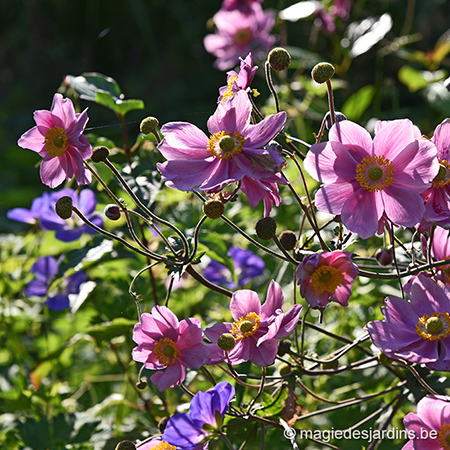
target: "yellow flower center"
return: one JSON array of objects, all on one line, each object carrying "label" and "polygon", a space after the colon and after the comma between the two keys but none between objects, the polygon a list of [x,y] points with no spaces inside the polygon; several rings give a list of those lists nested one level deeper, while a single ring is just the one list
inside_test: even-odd
[{"label": "yellow flower center", "polygon": [[435,178],[434,178],[432,182],[432,186],[435,188],[440,188],[446,186],[449,182],[450,184],[450,163],[446,160],[442,160],[439,158],[440,165],[439,167],[439,171]]},{"label": "yellow flower center", "polygon": [[440,312],[438,313],[433,313],[430,315],[426,314],[419,319],[416,326],[416,333],[421,337],[428,340],[433,341],[448,337],[450,334],[450,317],[449,313]]},{"label": "yellow flower center", "polygon": [[176,447],[166,442],[162,442],[152,447],[151,450],[176,450]]},{"label": "yellow flower center", "polygon": [[313,274],[311,278],[311,283],[313,288],[320,293],[327,292],[334,293],[337,288],[341,285],[344,279],[344,276],[341,270],[332,266],[326,265],[322,265],[317,268]]},{"label": "yellow flower center", "polygon": [[231,334],[235,337],[236,340],[251,336],[257,331],[260,325],[261,319],[256,313],[252,312],[243,317],[239,318],[232,326]]},{"label": "yellow flower center", "polygon": [[66,133],[64,129],[55,126],[47,131],[44,141],[45,149],[49,155],[53,157],[62,155],[66,152],[67,148],[67,144],[68,138]]},{"label": "yellow flower center", "polygon": [[154,350],[155,355],[161,364],[168,366],[175,363],[178,358],[179,350],[174,342],[169,338],[161,338],[157,343]]},{"label": "yellow flower center", "polygon": [[444,450],[450,450],[450,424],[446,423],[444,423],[441,427],[439,432],[438,433],[439,443]]},{"label": "yellow flower center", "polygon": [[234,38],[234,43],[239,46],[244,46],[250,42],[252,38],[252,31],[248,28],[241,28],[243,29],[239,29],[234,33],[233,40]]},{"label": "yellow flower center", "polygon": [[393,163],[388,159],[383,156],[367,156],[356,166],[356,179],[363,188],[372,192],[382,190],[389,186],[393,183],[393,173],[395,170]]},{"label": "yellow flower center", "polygon": [[244,144],[247,140],[238,132],[234,132],[233,134],[230,132],[221,131],[212,135],[207,145],[207,149],[209,153],[216,157],[220,159],[230,159],[236,155],[242,153]]},{"label": "yellow flower center", "polygon": [[238,77],[236,76],[234,77],[230,77],[227,84],[228,85],[227,90],[223,93],[222,97],[221,102],[223,102],[228,99],[232,98],[234,94],[232,90],[233,85],[236,80],[237,82]]}]

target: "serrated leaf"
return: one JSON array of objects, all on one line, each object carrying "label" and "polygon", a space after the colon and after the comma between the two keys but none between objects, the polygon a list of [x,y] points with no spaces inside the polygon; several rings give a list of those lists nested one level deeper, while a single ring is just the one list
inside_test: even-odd
[{"label": "serrated leaf", "polygon": [[86,333],[94,338],[99,346],[104,342],[109,341],[115,337],[127,334],[129,334],[136,323],[137,322],[124,318],[117,318],[110,322],[93,325],[86,330]]},{"label": "serrated leaf", "polygon": [[346,116],[348,120],[358,121],[370,105],[373,99],[375,92],[375,86],[369,85],[365,86],[349,97],[345,103],[342,108],[342,113]]}]

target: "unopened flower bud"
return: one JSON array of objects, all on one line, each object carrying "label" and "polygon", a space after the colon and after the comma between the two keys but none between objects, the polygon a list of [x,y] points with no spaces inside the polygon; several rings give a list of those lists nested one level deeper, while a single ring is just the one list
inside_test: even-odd
[{"label": "unopened flower bud", "polygon": [[375,255],[376,260],[377,260],[380,265],[385,266],[391,264],[393,260],[393,252],[391,248],[391,250],[383,249],[385,248],[382,248],[378,249]]},{"label": "unopened flower bud", "polygon": [[270,217],[266,217],[257,221],[255,229],[256,234],[260,239],[264,240],[268,240],[272,239],[276,232],[277,225],[275,220]]},{"label": "unopened flower bud", "polygon": [[316,65],[312,70],[311,75],[314,80],[315,81],[320,84],[324,83],[333,77],[335,70],[334,66],[332,64],[325,62],[321,62]]},{"label": "unopened flower bud", "polygon": [[287,69],[289,66],[291,61],[291,57],[289,53],[286,49],[279,47],[272,49],[268,55],[268,61],[270,65],[274,70],[281,71]]},{"label": "unopened flower bud", "polygon": [[155,131],[159,124],[159,122],[157,118],[153,117],[150,116],[142,120],[140,124],[140,130],[142,134],[147,135]]},{"label": "unopened flower bud", "polygon": [[109,204],[104,208],[104,213],[107,218],[111,220],[117,220],[121,217],[121,212],[120,207],[114,204]]},{"label": "unopened flower bud", "polygon": [[[330,130],[333,124],[332,121],[331,117],[331,113],[328,111],[325,117],[325,123],[327,130]],[[335,118],[336,122],[347,120],[346,116],[342,113],[338,111],[335,111]]]},{"label": "unopened flower bud", "polygon": [[280,364],[279,369],[278,369],[281,376],[286,375],[287,375],[293,371],[293,367],[289,364],[285,363],[281,363],[283,364]]},{"label": "unopened flower bud", "polygon": [[140,390],[144,390],[148,385],[147,379],[143,378],[136,383],[136,388]]},{"label": "unopened flower bud", "polygon": [[278,345],[278,353],[277,351],[278,356],[283,356],[290,351],[291,346],[291,342],[289,339],[285,339],[281,341],[280,341]]},{"label": "unopened flower bud", "polygon": [[217,199],[213,199],[206,201],[203,205],[203,211],[204,213],[208,218],[215,219],[219,218],[224,212],[225,211],[225,207],[223,203],[219,200]]},{"label": "unopened flower bud", "polygon": [[[339,363],[338,359],[335,359],[335,360],[324,362],[322,362],[321,366],[322,370],[335,369],[337,369],[339,365]],[[334,358],[334,356],[332,355],[330,355],[326,357],[325,360]]]},{"label": "unopened flower bud", "polygon": [[217,344],[222,350],[226,351],[230,351],[234,348],[236,344],[236,340],[232,334],[230,333],[225,333],[218,337]]},{"label": "unopened flower bud", "polygon": [[289,251],[294,249],[297,243],[297,237],[295,233],[292,231],[288,230],[283,232],[282,232],[280,236],[279,235],[279,240],[281,244],[285,250]]},{"label": "unopened flower bud", "polygon": [[158,422],[157,427],[158,425],[158,430],[162,433],[163,433],[167,425],[169,418],[170,417],[165,416]]},{"label": "unopened flower bud", "polygon": [[72,198],[68,196],[63,196],[56,202],[55,206],[55,210],[58,216],[65,220],[70,218],[72,215],[72,207],[73,205]]},{"label": "unopened flower bud", "polygon": [[119,442],[116,447],[115,450],[136,450],[136,445],[131,441],[125,440],[120,442]]},{"label": "unopened flower bud", "polygon": [[109,151],[107,147],[103,146],[98,146],[93,149],[92,153],[91,160],[96,163],[104,161],[108,158],[109,155]]}]

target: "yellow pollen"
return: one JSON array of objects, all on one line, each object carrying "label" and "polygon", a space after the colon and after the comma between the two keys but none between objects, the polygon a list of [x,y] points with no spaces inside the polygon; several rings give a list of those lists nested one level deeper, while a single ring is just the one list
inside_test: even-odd
[{"label": "yellow pollen", "polygon": [[450,424],[448,423],[444,423],[441,427],[438,433],[439,445],[445,450],[450,450]]},{"label": "yellow pollen", "polygon": [[435,188],[440,188],[446,186],[449,182],[450,184],[450,163],[446,160],[441,160],[439,157],[439,162],[440,164],[438,173],[432,182],[432,186]]},{"label": "yellow pollen", "polygon": [[168,366],[175,363],[178,358],[179,350],[174,342],[169,338],[161,338],[155,346],[154,353],[156,357],[162,365]]},{"label": "yellow pollen", "polygon": [[176,447],[166,442],[162,442],[152,447],[151,450],[176,450]]},{"label": "yellow pollen", "polygon": [[[210,136],[210,140],[208,141],[207,148],[210,154],[220,159],[230,159],[236,155],[242,153],[244,149],[243,146],[246,140],[239,132],[230,133],[232,132],[221,131]],[[234,142],[233,148],[230,145]]]},{"label": "yellow pollen", "polygon": [[416,325],[416,333],[421,337],[428,340],[433,341],[448,337],[450,334],[450,317],[449,313],[441,312],[437,313],[432,313],[431,315],[425,314],[419,320]]},{"label": "yellow pollen", "polygon": [[47,131],[44,141],[45,149],[49,155],[53,157],[58,156],[62,156],[66,152],[67,148],[67,144],[68,138],[66,133],[64,129],[55,126]]},{"label": "yellow pollen", "polygon": [[228,85],[227,89],[222,95],[221,103],[228,99],[232,98],[234,94],[232,90],[233,85],[236,80],[237,82],[238,77],[234,76],[236,77],[230,77],[227,84]]},{"label": "yellow pollen", "polygon": [[231,334],[235,337],[236,340],[251,336],[257,331],[260,325],[261,319],[256,313],[252,312],[243,317],[239,318],[232,326]]},{"label": "yellow pollen", "polygon": [[368,190],[371,192],[382,190],[389,186],[393,183],[393,173],[396,169],[391,161],[383,156],[367,156],[356,166],[356,179],[364,189]]},{"label": "yellow pollen", "polygon": [[313,288],[320,293],[327,292],[332,294],[342,283],[344,279],[344,276],[341,270],[332,266],[327,265],[323,265],[318,267],[312,275],[311,279],[311,283]]},{"label": "yellow pollen", "polygon": [[233,39],[234,37],[234,43],[238,46],[244,46],[250,42],[252,38],[252,31],[248,28],[241,28],[243,29],[238,29],[234,34]]}]

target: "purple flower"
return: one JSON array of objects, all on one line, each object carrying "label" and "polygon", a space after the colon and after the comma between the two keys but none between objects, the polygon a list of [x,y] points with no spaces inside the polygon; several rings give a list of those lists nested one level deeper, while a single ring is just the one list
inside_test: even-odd
[{"label": "purple flower", "polygon": [[410,440],[402,448],[402,450],[412,450],[416,449],[425,450],[446,450],[450,449],[450,397],[446,396],[435,396],[427,395],[418,402],[417,407],[417,413],[408,413],[403,420],[407,434]]},{"label": "purple flower", "polygon": [[435,130],[431,140],[436,145],[437,151],[437,156],[439,160],[439,171],[437,175],[433,180],[429,189],[425,191],[422,195],[426,202],[425,207],[424,221],[446,228],[450,228],[450,119],[445,119]]},{"label": "purple flower", "polygon": [[285,112],[271,115],[254,126],[249,123],[252,107],[245,91],[238,91],[230,101],[219,104],[214,114],[208,121],[208,128],[211,134],[209,139],[202,131],[192,124],[180,122],[165,124],[161,129],[164,139],[158,148],[168,161],[157,166],[168,186],[183,191],[199,190],[208,191],[218,191],[228,185],[245,177],[273,182],[278,179],[276,175],[286,162],[277,151],[263,149],[283,128],[286,118]]},{"label": "purple flower", "polygon": [[94,234],[97,232],[80,220],[74,213],[70,219],[65,220],[59,217],[54,210],[54,206],[61,197],[67,196],[72,198],[73,206],[77,207],[82,212],[84,216],[96,225],[101,227],[103,223],[102,217],[95,215],[96,200],[95,193],[90,189],[84,189],[77,194],[73,189],[65,188],[51,194],[49,203],[50,207],[41,211],[39,223],[41,228],[45,230],[56,231],[55,237],[60,240],[66,242],[72,241],[78,239],[84,233]]},{"label": "purple flower", "polygon": [[[144,442],[137,441],[136,446],[138,450],[177,450],[177,447],[166,442],[162,440],[161,436],[159,436]],[[208,448],[208,444],[203,445],[199,445],[193,448],[193,450],[202,450]]]},{"label": "purple flower", "polygon": [[200,390],[192,399],[189,413],[182,413],[173,415],[169,420],[162,436],[163,440],[181,449],[192,450],[202,441],[210,439],[221,430],[224,416],[229,407],[230,402],[235,395],[235,389],[229,382],[222,382],[205,392]]},{"label": "purple flower", "polygon": [[221,87],[219,90],[219,97],[218,102],[226,101],[232,98],[235,93],[241,90],[247,90],[251,83],[258,68],[257,66],[253,66],[251,55],[250,52],[244,60],[240,57],[240,69],[239,74],[232,70],[227,73],[227,86]]},{"label": "purple flower", "polygon": [[88,120],[87,110],[76,114],[72,101],[64,98],[61,94],[55,94],[50,111],[46,110],[35,111],[34,116],[37,125],[22,135],[18,142],[20,147],[37,152],[43,159],[40,170],[41,179],[43,183],[53,188],[61,184],[64,180],[68,181],[75,175],[78,185],[91,183],[91,173],[84,168],[83,161],[91,157],[92,150],[87,138],[82,134]]},{"label": "purple flower", "polygon": [[427,189],[439,170],[436,147],[429,139],[421,138],[420,131],[408,119],[377,122],[374,140],[365,129],[348,120],[336,123],[330,130],[328,142],[314,144],[310,149],[304,162],[304,167],[313,178],[326,184],[316,193],[315,201],[318,209],[333,214],[339,214],[344,225],[350,230],[364,239],[372,236],[389,221],[395,224],[405,226],[413,226],[420,222],[425,210],[423,199],[420,195]]},{"label": "purple flower", "polygon": [[79,294],[81,284],[87,280],[87,275],[81,271],[75,273],[66,278],[60,283],[55,291],[49,291],[49,287],[59,271],[59,265],[53,256],[40,257],[33,265],[30,270],[36,277],[26,286],[25,290],[26,296],[33,296],[44,297],[48,295],[46,303],[49,308],[56,311],[67,309],[70,305],[69,294]]},{"label": "purple flower", "polygon": [[[228,359],[222,356],[223,360],[226,360],[232,364],[239,364],[246,361],[250,361],[259,366],[268,366],[274,363],[278,348],[277,340],[287,337],[296,327],[302,307],[297,304],[284,314],[283,310],[284,298],[280,285],[272,280],[269,286],[266,302],[262,306],[256,292],[249,290],[239,290],[233,294],[230,304],[231,314],[236,323],[218,323],[205,330],[206,336],[215,344],[220,336],[225,333],[230,333],[236,338],[236,346],[228,354]],[[215,349],[219,355],[224,353],[219,349]]]},{"label": "purple flower", "polygon": [[204,275],[206,279],[214,283],[225,286],[230,289],[236,289],[238,286],[241,287],[248,283],[252,279],[257,277],[263,274],[265,266],[264,261],[250,250],[244,250],[237,247],[231,247],[228,252],[228,255],[232,258],[234,266],[234,272],[237,278],[238,282],[237,284],[234,280],[231,271],[224,265],[212,259],[204,271]]},{"label": "purple flower", "polygon": [[301,292],[302,297],[314,308],[323,308],[327,305],[329,301],[334,301],[346,307],[351,293],[351,284],[359,272],[357,266],[352,262],[350,253],[343,251],[333,251],[320,253],[307,256],[298,267],[296,271]]},{"label": "purple flower", "polygon": [[158,370],[150,379],[157,387],[161,391],[179,384],[185,379],[186,368],[198,369],[209,360],[210,352],[203,342],[203,333],[198,319],[194,318],[185,319],[180,322],[170,309],[164,306],[154,306],[150,315],[146,313],[142,314],[140,323],[134,325],[133,340],[139,345],[133,349],[132,355],[135,361],[142,362],[147,369]]},{"label": "purple flower", "polygon": [[250,7],[251,4],[257,2],[262,4],[263,0],[223,0],[222,7],[223,10],[233,10],[238,9],[242,11],[242,12],[251,11],[249,7]]},{"label": "purple flower", "polygon": [[379,320],[368,323],[366,327],[375,346],[387,356],[395,359],[400,358],[417,364],[425,363],[430,369],[450,371],[450,288],[443,284],[423,275],[419,274],[412,282],[409,288],[409,301],[393,296],[386,299],[386,307],[381,308],[385,317],[383,321]]},{"label": "purple flower", "polygon": [[[449,230],[440,227],[436,227],[433,234],[433,239],[431,249],[431,253],[434,258],[438,261],[450,259],[450,247]],[[440,273],[435,277],[448,285],[450,285],[450,265],[440,266],[436,268]]]},{"label": "purple flower", "polygon": [[21,208],[13,208],[7,212],[7,217],[12,220],[25,223],[33,224],[37,224],[43,212],[51,209],[51,195],[48,193],[44,193],[42,197],[35,198],[32,202],[31,209]]},{"label": "purple flower", "polygon": [[204,39],[204,45],[207,51],[212,54],[217,58],[213,65],[220,70],[226,70],[230,69],[238,63],[239,57],[243,57],[251,52],[258,56],[266,52],[274,45],[276,38],[270,34],[275,22],[275,15],[273,11],[263,10],[260,4],[256,2],[252,2],[245,7],[245,11],[238,9],[229,10],[221,9],[214,15],[213,20],[216,26],[216,33],[207,35]]}]

